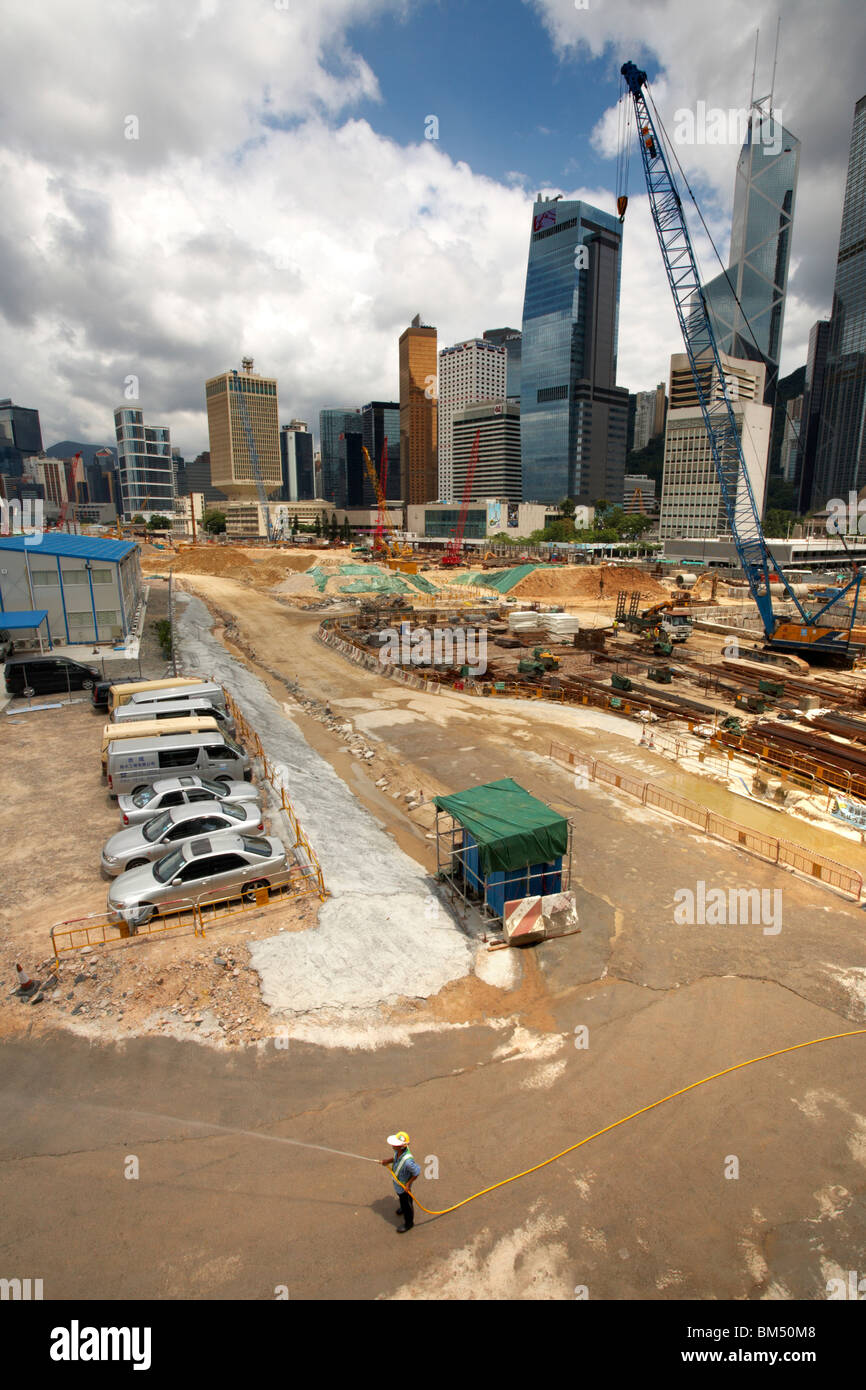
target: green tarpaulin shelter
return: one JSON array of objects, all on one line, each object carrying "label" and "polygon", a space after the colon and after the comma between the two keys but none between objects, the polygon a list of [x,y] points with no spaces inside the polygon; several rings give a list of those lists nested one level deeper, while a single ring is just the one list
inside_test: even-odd
[{"label": "green tarpaulin shelter", "polygon": [[522,868],[528,865],[548,863],[568,853],[568,822],[564,817],[530,794],[512,779],[506,778],[455,794],[433,798],[436,807],[448,813],[471,835],[478,845],[481,868],[485,874]]}]

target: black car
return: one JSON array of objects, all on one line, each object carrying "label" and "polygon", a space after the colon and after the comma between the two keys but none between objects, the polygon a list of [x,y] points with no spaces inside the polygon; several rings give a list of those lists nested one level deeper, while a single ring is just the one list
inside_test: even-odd
[{"label": "black car", "polygon": [[144,677],[115,676],[111,679],[105,679],[101,677],[94,685],[91,694],[91,700],[93,709],[100,712],[108,710],[111,687],[120,681],[124,683],[131,683],[138,679],[144,680]]},{"label": "black car", "polygon": [[95,684],[104,678],[99,668],[81,663],[65,657],[46,655],[42,656],[15,656],[7,658],[4,669],[7,694],[20,697],[27,688],[39,695],[77,689],[91,690]]}]

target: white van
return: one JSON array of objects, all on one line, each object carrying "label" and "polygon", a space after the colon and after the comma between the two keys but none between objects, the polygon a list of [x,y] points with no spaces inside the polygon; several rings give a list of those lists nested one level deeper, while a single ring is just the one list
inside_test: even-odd
[{"label": "white van", "polygon": [[138,703],[131,701],[116,709],[112,718],[112,723],[119,727],[131,721],[172,720],[185,718],[214,719],[220,731],[231,737],[236,736],[236,727],[234,719],[226,712],[225,708],[205,700],[195,699],[185,700],[168,700],[152,703]]},{"label": "white van", "polygon": [[111,722],[103,726],[101,748],[103,774],[106,770],[107,750],[112,742],[129,739],[139,739],[210,731],[219,732],[219,728],[212,713],[205,717],[193,716],[187,713],[182,718],[160,721],[153,718],[126,721],[122,724]]},{"label": "white van", "polygon": [[238,744],[215,731],[136,739],[122,739],[109,744],[107,755],[107,778],[109,794],[114,797],[124,793],[132,794],[162,778],[191,774],[218,781],[252,780],[252,770],[248,755]]},{"label": "white van", "polygon": [[180,687],[168,687],[156,690],[149,689],[144,684],[135,691],[124,705],[149,704],[183,701],[206,701],[225,711],[226,707],[226,696],[223,687],[215,682],[199,682]]},{"label": "white van", "polygon": [[187,688],[203,684],[198,677],[172,677],[151,681],[124,682],[114,684],[109,688],[108,703],[109,712],[113,712],[117,707],[125,703],[138,693],[160,691],[167,689]]}]

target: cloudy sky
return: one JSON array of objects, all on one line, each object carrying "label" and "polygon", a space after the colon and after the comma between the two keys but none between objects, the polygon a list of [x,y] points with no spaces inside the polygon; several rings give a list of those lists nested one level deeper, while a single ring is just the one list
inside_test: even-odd
[{"label": "cloudy sky", "polygon": [[[804,362],[810,325],[829,313],[853,106],[866,89],[862,0],[341,0],[77,0],[19,0],[6,11],[0,117],[4,217],[0,223],[0,395],[40,410],[46,446],[63,438],[112,441],[112,411],[133,375],[148,419],[171,426],[173,442],[190,458],[207,445],[203,381],[250,354],[261,372],[278,378],[281,422],[300,416],[318,429],[318,409],[396,396],[398,336],[416,312],[438,328],[440,347],[504,324],[520,327],[532,197],[540,189],[614,208],[619,67],[627,57],[641,62],[669,133],[678,108],[739,108],[748,102],[756,28],[760,30],[758,93],[769,90],[777,13],[782,21],[774,105],[802,145],[782,367],[786,373]],[[631,390],[648,389],[667,376],[668,357],[681,343],[633,151],[624,242],[618,380]],[[737,144],[676,146],[723,258],[727,257]],[[702,236],[698,254],[707,279],[719,268]]]}]

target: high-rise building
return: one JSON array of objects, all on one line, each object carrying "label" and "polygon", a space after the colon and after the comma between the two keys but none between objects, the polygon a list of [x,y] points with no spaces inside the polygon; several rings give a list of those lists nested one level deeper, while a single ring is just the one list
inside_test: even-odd
[{"label": "high-rise building", "polygon": [[819,505],[814,498],[815,465],[823,405],[824,382],[830,331],[830,320],[818,320],[810,331],[808,354],[805,375],[804,397],[797,468],[798,496],[797,509],[802,516]]},{"label": "high-rise building", "polygon": [[194,494],[202,494],[206,503],[211,504],[227,501],[226,494],[215,488],[212,482],[209,451],[203,451],[193,461],[183,460],[176,462],[175,471],[177,495],[188,497]]},{"label": "high-rise building", "polygon": [[[494,342],[475,338],[441,350],[439,356],[438,401],[438,498],[449,502],[462,495],[454,490],[452,459],[453,440],[452,423],[455,413],[477,403],[506,400],[507,354],[505,346]],[[484,493],[491,496],[499,494]]]},{"label": "high-rise building", "polygon": [[358,409],[344,408],[323,408],[319,415],[322,471],[321,496],[337,508],[346,508],[348,486],[347,469],[348,465],[347,454],[355,454],[354,445],[346,443],[345,436],[351,434],[362,435],[363,423]]},{"label": "high-rise building", "polygon": [[799,441],[802,424],[802,415],[805,396],[799,395],[786,402],[786,411],[782,436],[780,458],[780,472],[785,482],[791,483],[795,481],[799,450]]},{"label": "high-rise building", "polygon": [[[654,390],[636,393],[636,399],[633,450],[641,450],[664,428],[664,408],[665,396],[664,383]],[[658,408],[661,399],[661,409]]]},{"label": "high-rise building", "polygon": [[[387,500],[402,500],[400,460],[400,411],[399,402],[373,401],[364,406],[361,411],[363,443],[369,454],[381,481],[382,475],[383,448],[386,454],[387,472],[385,479],[385,495]],[[365,470],[362,506],[377,506],[377,500],[373,486]]]},{"label": "high-rise building", "polygon": [[[659,539],[728,537],[732,534],[687,353],[671,357],[670,395],[665,437],[664,468],[660,504]],[[730,399],[753,495],[759,508],[764,495],[769,454],[772,408],[763,403],[766,370],[763,364],[720,354],[724,380],[720,381],[709,348],[698,362],[706,395],[719,401],[726,390]],[[748,486],[743,478],[738,477],[738,489]]]},{"label": "high-rise building", "polygon": [[60,507],[69,500],[66,469],[63,460],[40,456],[37,460],[37,467],[39,480],[44,489],[45,500],[55,506]]},{"label": "high-rise building", "polygon": [[502,328],[491,330],[485,330],[482,336],[485,340],[505,347],[507,360],[506,387],[506,399],[519,405],[521,386],[522,332],[513,328]]},{"label": "high-rise building", "polygon": [[[258,460],[262,483],[268,497],[278,494],[282,484],[279,438],[277,384],[275,379],[265,378],[254,372],[252,358],[244,358],[241,372],[228,371],[206,381],[206,391],[212,484],[233,500],[251,500],[258,497],[258,487],[247,436],[248,423]],[[246,402],[246,420],[241,403]]]},{"label": "high-rise building", "polygon": [[833,498],[847,498],[850,490],[859,491],[866,483],[866,94],[856,102],[849,155],[829,333],[820,426],[813,484],[813,502],[825,507]]},{"label": "high-rise building", "polygon": [[437,330],[422,323],[417,314],[399,339],[399,380],[401,483],[406,503],[420,504],[437,498],[438,488],[437,453],[438,414],[437,407]]},{"label": "high-rise building", "polygon": [[142,409],[121,406],[115,409],[114,417],[118,451],[118,479],[120,495],[117,501],[118,510],[125,519],[131,519],[134,515],[171,514],[174,508],[175,490],[169,428],[162,426],[145,426]]},{"label": "high-rise building", "polygon": [[26,463],[27,459],[41,454],[43,449],[40,423],[38,410],[17,406],[10,398],[0,400],[0,496],[10,499],[15,498],[19,500],[39,495],[28,481]]},{"label": "high-rise building", "polygon": [[463,501],[471,456],[477,434],[479,441],[478,455],[468,501],[491,498],[517,503],[521,501],[520,406],[504,401],[476,405],[454,412],[452,420],[453,438],[452,456],[454,501]]},{"label": "high-rise building", "polygon": [[736,172],[731,239],[727,270],[703,286],[703,295],[712,320],[720,350],[736,358],[763,361],[766,367],[765,403],[773,405],[780,358],[793,218],[801,143],[776,120],[771,98],[752,106]]},{"label": "high-rise building", "polygon": [[315,495],[313,440],[306,423],[299,420],[293,420],[287,425],[282,425],[280,433],[280,445],[282,476],[281,501],[301,501],[312,500]]},{"label": "high-rise building", "polygon": [[616,364],[621,241],[621,225],[616,217],[579,201],[546,200],[539,195],[533,209],[524,303],[521,376],[521,427],[524,499],[553,503],[568,497],[582,505],[622,496],[627,438],[628,391],[616,386]]}]

